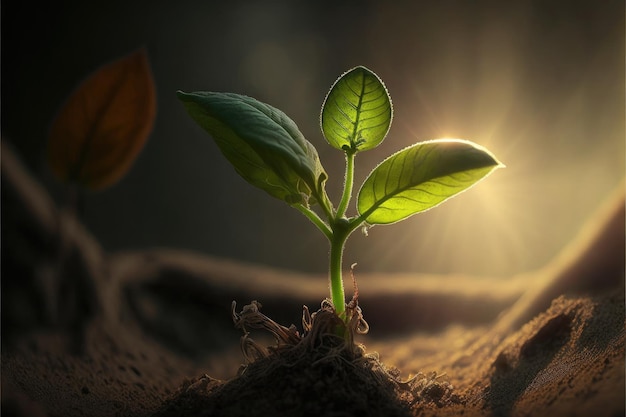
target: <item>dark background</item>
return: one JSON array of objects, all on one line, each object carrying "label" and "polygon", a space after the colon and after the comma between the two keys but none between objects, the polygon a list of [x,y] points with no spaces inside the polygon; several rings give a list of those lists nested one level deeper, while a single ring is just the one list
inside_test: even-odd
[{"label": "dark background", "polygon": [[345,263],[359,262],[359,270],[508,275],[542,266],[577,233],[579,227],[624,176],[624,1],[392,1],[334,2],[274,1],[240,2],[181,1],[33,2],[6,0],[1,4],[2,24],[2,137],[12,143],[25,163],[62,205],[61,190],[44,164],[47,130],[60,105],[78,82],[101,65],[145,45],[148,51],[157,87],[158,113],[153,133],[131,171],[116,186],[99,193],[86,193],[83,220],[107,250],[171,247],[302,271],[325,272],[328,251],[323,236],[298,212],[244,182],[219,153],[214,143],[187,115],[175,95],[177,89],[229,91],[250,95],[284,110],[318,149],[329,176],[329,192],[336,200],[343,177],[343,156],[326,144],[318,128],[319,108],[331,84],[340,74],[356,65],[367,65],[385,81],[394,102],[395,116],[389,137],[379,148],[357,156],[357,186],[380,159],[416,141],[445,137],[467,138],[490,148],[506,166],[473,189],[437,208],[396,225],[374,227],[367,238],[356,232],[348,243]]}]

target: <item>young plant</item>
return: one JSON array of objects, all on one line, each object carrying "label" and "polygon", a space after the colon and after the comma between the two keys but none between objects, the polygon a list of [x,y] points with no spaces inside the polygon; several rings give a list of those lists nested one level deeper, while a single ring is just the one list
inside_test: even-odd
[{"label": "young plant", "polygon": [[[328,143],[345,154],[346,165],[343,192],[338,206],[334,207],[325,190],[327,176],[314,146],[306,140],[293,121],[280,110],[249,97],[230,93],[208,92],[178,93],[190,116],[213,137],[221,151],[244,179],[302,212],[330,241],[330,297],[336,313],[347,322],[342,270],[342,257],[346,239],[359,227],[395,223],[436,206],[472,186],[502,165],[487,149],[468,141],[444,139],[417,143],[401,150],[385,159],[369,174],[357,194],[356,215],[346,215],[353,192],[354,164],[357,153],[375,148],[385,139],[391,125],[393,109],[388,91],[379,77],[367,68],[360,66],[345,73],[334,83],[324,101],[321,111],[321,129]],[[316,203],[319,207],[318,212],[311,209]]]}]

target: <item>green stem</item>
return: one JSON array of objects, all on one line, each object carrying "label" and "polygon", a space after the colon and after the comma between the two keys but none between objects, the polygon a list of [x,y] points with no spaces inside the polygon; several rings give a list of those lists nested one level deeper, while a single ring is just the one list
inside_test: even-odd
[{"label": "green stem", "polygon": [[305,206],[301,204],[297,204],[293,206],[306,216],[313,224],[317,226],[319,230],[321,230],[324,235],[332,242],[333,236],[333,232],[329,226],[313,211]]},{"label": "green stem", "polygon": [[351,151],[346,151],[346,166],[344,188],[343,193],[336,215],[336,219],[343,217],[345,214],[352,195],[353,184],[354,180],[354,164],[355,152]]},{"label": "green stem", "polygon": [[[345,310],[345,294],[342,275],[342,269],[343,251],[347,240],[354,230],[363,224],[363,220],[355,217],[350,219],[342,218],[331,223],[332,237],[330,240],[330,285],[331,299],[337,313],[341,317]],[[347,319],[347,317],[342,318]]]},{"label": "green stem", "polygon": [[330,286],[331,300],[337,314],[338,314],[341,318],[345,311],[345,296],[342,275],[342,260],[345,243],[350,233],[350,231],[346,229],[337,227],[333,227],[333,235],[330,241]]}]

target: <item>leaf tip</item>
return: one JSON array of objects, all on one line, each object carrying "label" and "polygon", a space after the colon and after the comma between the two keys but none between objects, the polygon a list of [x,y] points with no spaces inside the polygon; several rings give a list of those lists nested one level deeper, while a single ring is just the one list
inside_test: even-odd
[{"label": "leaf tip", "polygon": [[176,93],[177,98],[182,101],[186,101],[189,97],[191,94],[192,93],[188,93],[181,90],[177,90]]}]

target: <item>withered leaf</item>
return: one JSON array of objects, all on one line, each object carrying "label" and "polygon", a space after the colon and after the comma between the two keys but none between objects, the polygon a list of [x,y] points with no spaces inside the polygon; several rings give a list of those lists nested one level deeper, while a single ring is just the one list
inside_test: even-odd
[{"label": "withered leaf", "polygon": [[126,174],[144,145],[152,129],[156,112],[156,93],[147,53],[143,48],[129,55],[102,66],[80,84],[69,97],[52,123],[49,137],[47,154],[50,167],[57,178],[64,182],[77,184],[93,190],[100,190],[115,183]]}]

